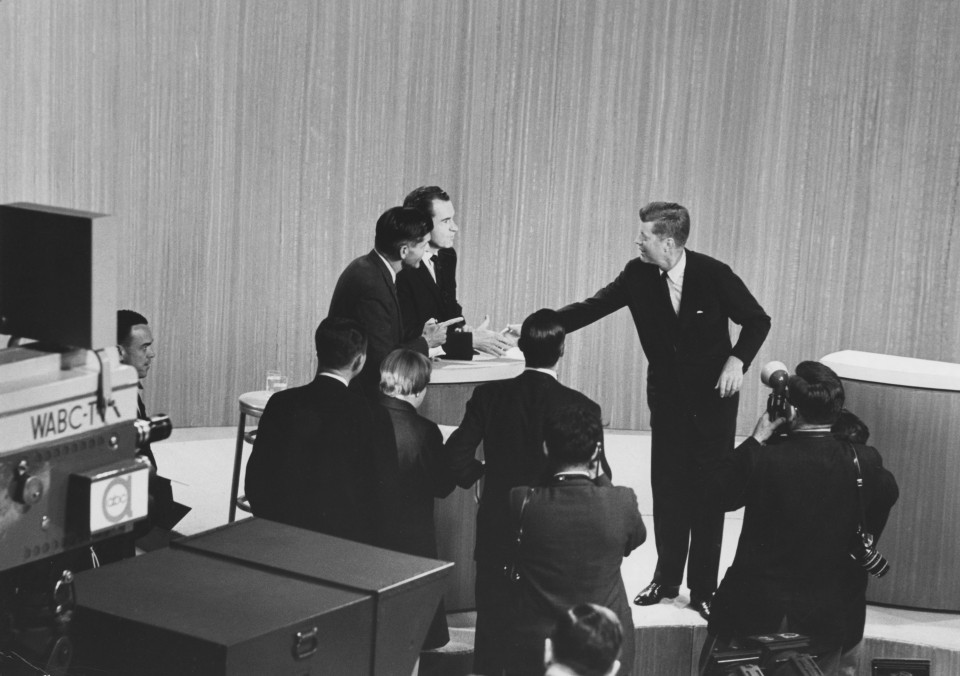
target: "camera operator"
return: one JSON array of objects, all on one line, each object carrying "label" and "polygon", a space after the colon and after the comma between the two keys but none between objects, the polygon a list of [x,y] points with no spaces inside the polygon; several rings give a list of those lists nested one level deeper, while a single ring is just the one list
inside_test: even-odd
[{"label": "camera operator", "polygon": [[861,515],[854,452],[858,458],[863,480],[863,529],[878,537],[898,496],[896,480],[884,467],[876,449],[837,438],[831,430],[845,404],[842,382],[831,369],[817,362],[803,361],[788,381],[787,398],[793,409],[785,434],[773,435],[784,419],[769,420],[767,413],[762,414],[751,437],[724,457],[707,491],[707,498],[729,512],[745,506],[743,526],[734,562],[728,570],[715,596],[700,664],[702,674],[712,651],[725,648],[745,636],[781,631],[801,633],[811,638],[810,652],[816,655],[824,674],[840,674],[840,665],[856,664],[856,645],[850,645],[851,625],[858,623],[861,637],[866,604],[863,595],[851,596],[846,590],[852,579],[860,580],[865,588],[867,572],[850,555],[856,552]]}]

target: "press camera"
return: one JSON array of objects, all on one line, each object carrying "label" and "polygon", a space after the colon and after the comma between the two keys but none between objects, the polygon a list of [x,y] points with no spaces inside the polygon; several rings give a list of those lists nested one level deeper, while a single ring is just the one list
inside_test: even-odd
[{"label": "press camera", "polygon": [[767,362],[761,370],[761,382],[772,390],[767,401],[767,412],[771,422],[779,418],[790,419],[790,405],[787,399],[788,391],[789,371],[784,363],[777,361]]},{"label": "press camera", "polygon": [[150,464],[136,455],[141,445],[170,436],[170,421],[163,415],[149,421],[137,420],[137,373],[132,367],[120,365],[116,352],[116,253],[110,219],[101,215],[30,204],[0,205],[0,330],[15,346],[0,350],[0,650],[28,656],[56,674],[68,666],[72,650],[67,629],[72,600],[72,578],[76,562],[91,559],[85,548],[131,532],[135,522],[147,517]]}]

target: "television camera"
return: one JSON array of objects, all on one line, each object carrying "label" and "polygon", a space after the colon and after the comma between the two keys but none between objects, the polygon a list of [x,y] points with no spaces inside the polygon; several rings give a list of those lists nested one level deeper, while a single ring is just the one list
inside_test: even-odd
[{"label": "television camera", "polygon": [[711,653],[704,676],[818,676],[823,674],[809,650],[809,638],[800,634],[788,632],[749,636],[733,640],[728,648]]},{"label": "television camera", "polygon": [[113,347],[116,341],[116,252],[110,219],[98,214],[23,203],[0,206],[0,334],[11,336],[10,347],[0,350],[0,658],[38,664],[52,674],[64,673],[73,652],[68,628],[73,602],[73,572],[93,565],[90,548],[133,531],[134,523],[147,517],[150,463],[136,455],[140,446],[168,437],[172,426],[166,416],[137,420],[137,373],[132,367],[121,365]]}]

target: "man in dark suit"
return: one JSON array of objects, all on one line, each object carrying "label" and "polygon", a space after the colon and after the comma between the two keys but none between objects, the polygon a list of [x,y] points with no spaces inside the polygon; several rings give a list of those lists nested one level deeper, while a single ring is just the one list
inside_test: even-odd
[{"label": "man in dark suit", "polygon": [[246,472],[245,489],[254,515],[260,517],[364,543],[375,544],[377,528],[376,453],[384,447],[393,448],[392,432],[386,412],[361,394],[348,388],[349,383],[360,374],[366,361],[367,338],[358,322],[337,317],[329,317],[320,322],[315,335],[318,369],[315,379],[307,385],[277,392],[270,397],[264,410]]},{"label": "man in dark suit", "polygon": [[[137,546],[148,551],[166,545],[171,537],[174,526],[190,509],[174,501],[171,480],[157,474],[157,464],[151,445],[147,443],[138,450],[138,454],[147,458],[152,466],[148,490],[150,499],[149,518],[135,526],[134,537],[138,540]],[[120,362],[136,369],[139,380],[138,389],[143,390],[142,380],[146,378],[156,356],[154,337],[146,316],[132,310],[125,309],[117,311],[117,346]],[[137,405],[137,418],[143,420],[149,420],[143,399],[138,390]]]},{"label": "man in dark suit", "polygon": [[614,485],[598,471],[603,426],[597,414],[578,405],[560,407],[547,417],[544,436],[550,476],[540,487],[523,486],[512,489],[510,498],[512,530],[517,535],[512,559],[519,577],[514,586],[515,608],[500,624],[508,625],[505,662],[508,674],[542,674],[544,641],[569,606],[579,603],[595,603],[611,609],[618,617],[624,632],[621,658],[625,674],[631,674],[634,660],[634,624],[621,573],[623,558],[646,541],[646,532],[633,489]]},{"label": "man in dark suit", "polygon": [[396,276],[403,266],[418,267],[428,243],[432,222],[424,213],[417,209],[393,206],[382,214],[376,225],[375,246],[371,252],[352,261],[340,276],[333,292],[328,315],[356,320],[364,329],[368,338],[367,361],[357,383],[370,398],[376,399],[379,391],[379,366],[384,357],[395,348],[405,347],[426,355],[429,349],[443,344],[446,338],[446,324],[435,320],[424,323],[416,336],[404,341],[402,316],[396,288]]},{"label": "man in dark suit", "polygon": [[727,648],[734,639],[786,630],[811,637],[810,652],[816,656],[824,674],[855,673],[856,651],[863,634],[867,572],[852,557],[859,527],[878,538],[900,493],[894,476],[885,469],[877,449],[838,437],[832,428],[844,405],[844,387],[835,372],[817,361],[801,362],[787,383],[788,400],[795,410],[786,434],[773,435],[783,418],[771,421],[765,412],[758,421],[752,436],[733,451],[725,453],[705,491],[706,499],[729,511],[744,508],[743,526],[735,558],[717,591],[700,664],[704,667],[712,650]]},{"label": "man in dark suit", "polygon": [[[487,383],[477,387],[467,405],[464,418],[445,444],[452,471],[460,487],[468,487],[481,476],[485,477],[477,518],[477,531],[474,558],[477,564],[476,595],[478,614],[474,670],[483,674],[496,672],[500,628],[492,621],[510,601],[510,592],[502,570],[512,554],[512,534],[509,515],[509,493],[514,486],[535,485],[546,477],[547,462],[543,452],[544,420],[549,413],[564,405],[579,404],[600,418],[600,406],[581,393],[558,383],[555,367],[563,353],[565,333],[555,310],[544,309],[531,314],[523,323],[518,344],[526,359],[525,371],[514,379]],[[485,465],[481,464],[474,456],[481,441],[484,449]],[[603,457],[604,471],[610,472]]]},{"label": "man in dark suit", "polygon": [[[459,228],[454,219],[455,211],[449,195],[438,186],[420,186],[405,197],[403,206],[421,209],[432,218],[433,227],[429,243],[420,266],[403,268],[397,275],[397,287],[404,327],[404,340],[414,340],[420,333],[425,322],[431,319],[442,321],[463,317],[463,310],[457,299],[456,270],[457,254],[452,245]],[[489,317],[485,319],[476,329],[461,322],[452,325],[442,349],[444,356],[451,359],[471,359],[475,350],[499,357],[514,344],[505,334],[488,329]]]},{"label": "man in dark suit", "polygon": [[[647,398],[651,413],[652,451],[651,481],[653,493],[654,531],[659,558],[652,582],[634,599],[638,605],[649,605],[678,595],[689,548],[688,585],[691,592],[690,606],[706,618],[717,582],[724,513],[701,503],[699,489],[720,453],[733,448],[738,402],[743,375],[762,344],[770,328],[770,318],[735,273],[724,263],[685,248],[690,226],[688,210],[678,204],[655,202],[641,208],[638,238],[639,258],[629,262],[619,277],[587,300],[564,307],[558,311],[567,332],[574,331],[626,306],[630,309],[648,363]],[[730,345],[729,320],[742,326],[736,345]]]}]

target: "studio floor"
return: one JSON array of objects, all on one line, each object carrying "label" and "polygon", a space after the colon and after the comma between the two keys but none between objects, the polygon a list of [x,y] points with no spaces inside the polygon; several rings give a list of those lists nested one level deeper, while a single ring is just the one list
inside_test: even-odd
[{"label": "studio floor", "polygon": [[[170,439],[153,445],[161,474],[173,480],[175,499],[193,508],[177,528],[186,535],[195,534],[227,523],[231,476],[236,442],[236,427],[175,429]],[[908,610],[870,605],[867,610],[866,635],[869,641],[931,647],[953,655],[949,661],[955,661],[960,650],[960,614]],[[636,492],[645,523],[652,531],[652,506],[649,485],[650,437],[648,433],[606,430],[606,450],[618,484],[630,486]],[[706,622],[686,607],[689,592],[683,588],[677,599],[646,608],[634,607],[633,614],[636,627],[704,627]],[[631,597],[650,581],[656,562],[656,552],[651,536],[647,542],[625,560],[622,570],[628,593]],[[742,512],[733,512],[726,516],[720,571],[725,570],[733,558],[742,523]],[[245,444],[244,466],[251,446]],[[932,673],[952,673],[935,669]],[[237,518],[247,518],[240,511]],[[884,584],[882,579],[872,584]]]}]

